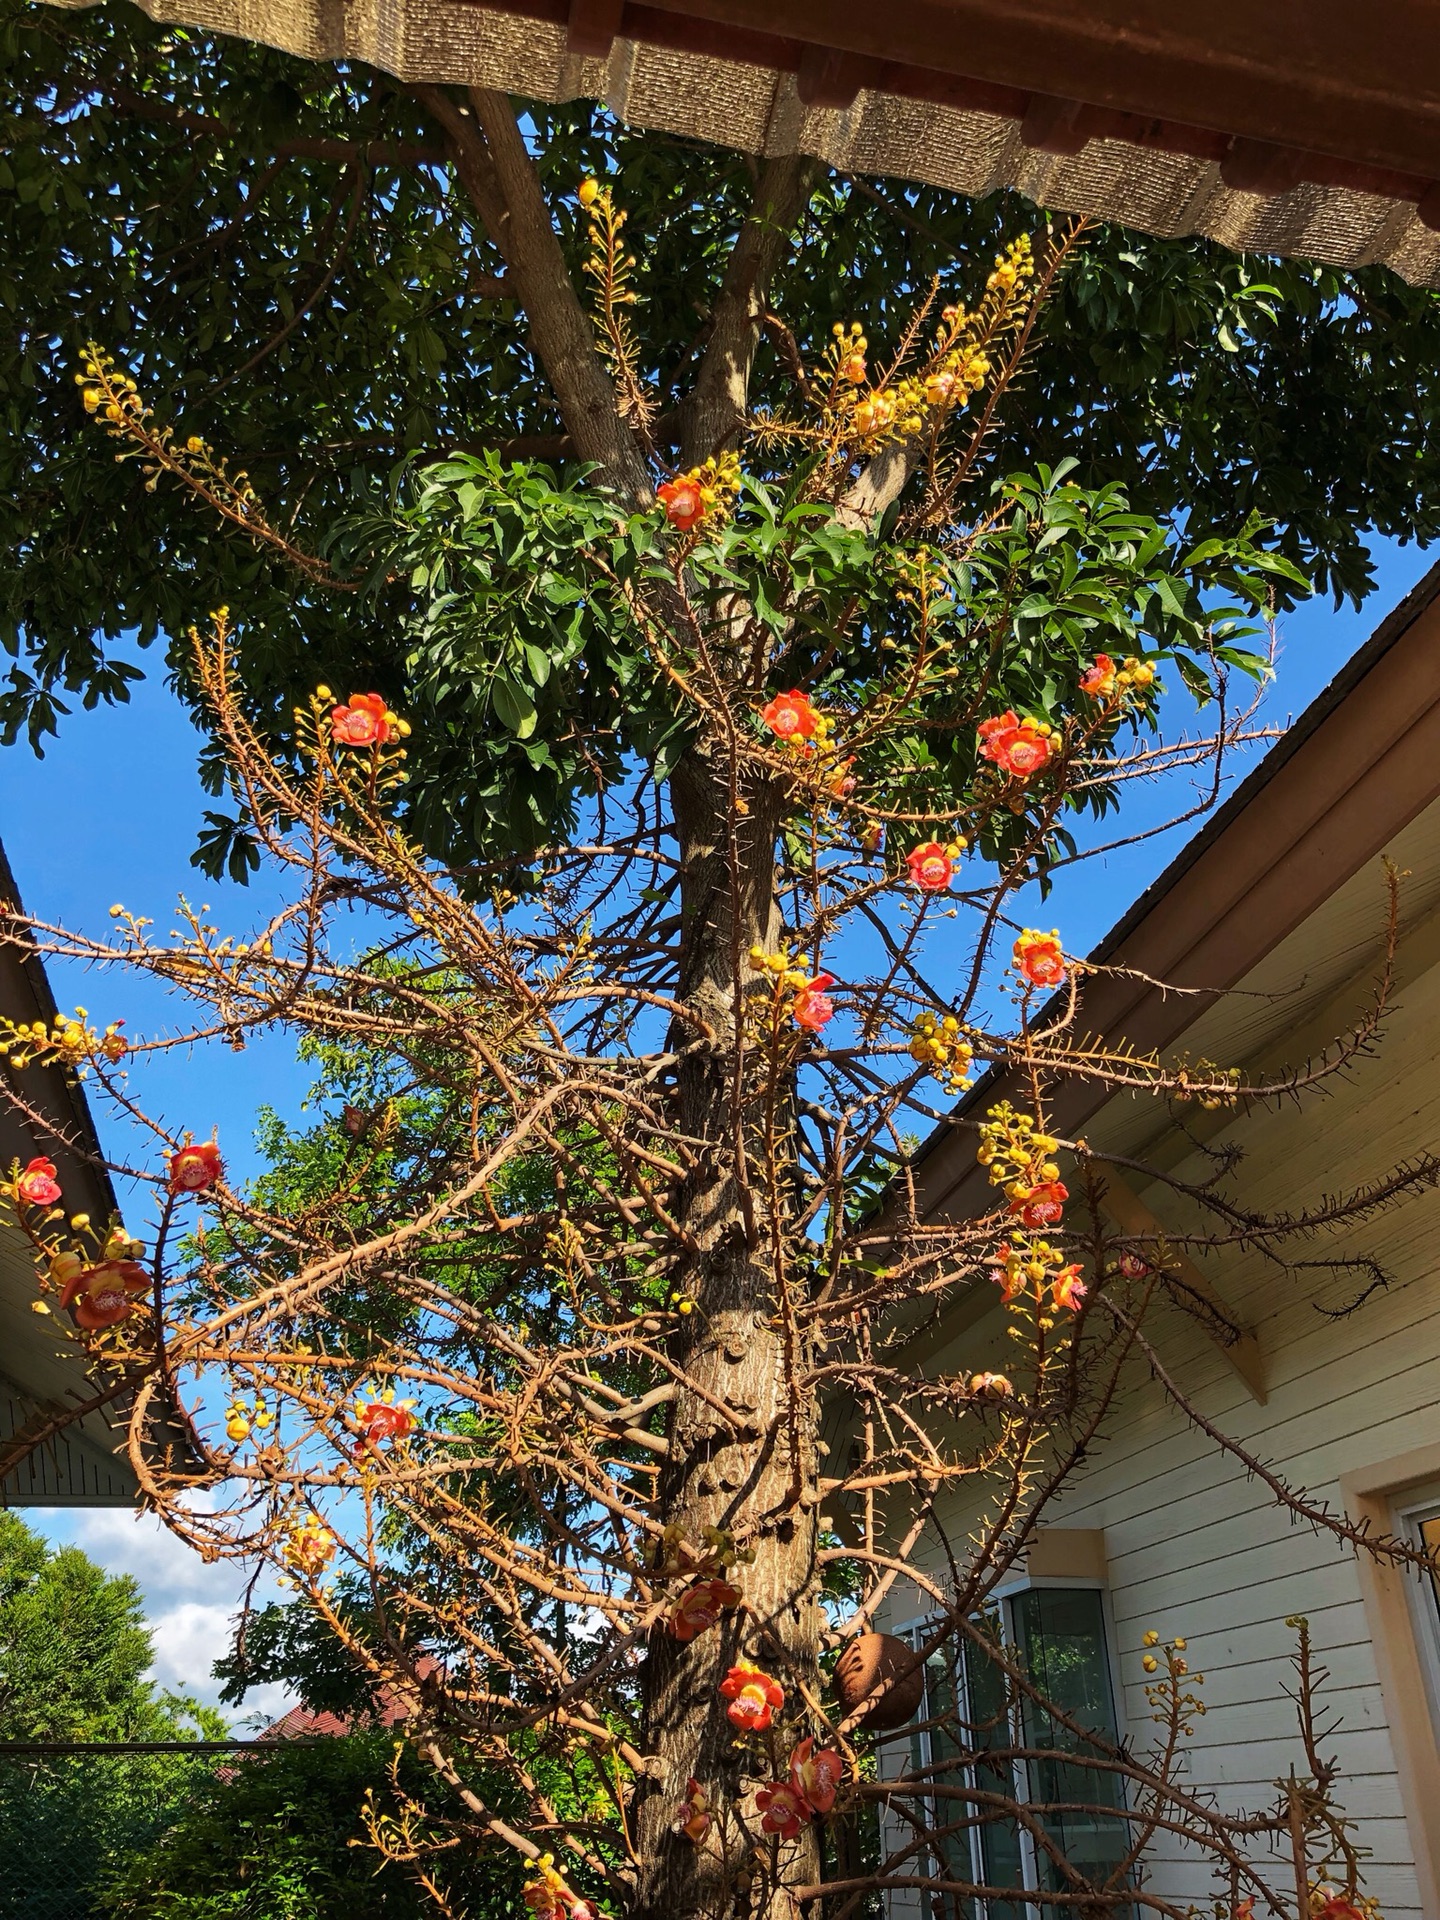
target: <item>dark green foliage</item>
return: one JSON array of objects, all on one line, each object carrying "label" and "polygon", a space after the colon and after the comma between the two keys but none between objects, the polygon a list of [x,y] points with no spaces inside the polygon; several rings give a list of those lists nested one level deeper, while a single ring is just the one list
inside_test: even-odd
[{"label": "dark green foliage", "polygon": [[[416,807],[430,844],[457,852],[525,846],[574,807],[575,771],[546,752],[554,691],[488,661],[477,678],[442,609],[410,599],[408,575],[366,600],[312,588],[222,530],[167,482],[150,495],[83,416],[71,377],[87,336],[113,348],[167,413],[248,470],[280,521],[313,549],[333,544],[346,516],[370,512],[398,458],[498,447],[508,456],[536,451],[562,424],[528,349],[523,316],[492,287],[500,263],[445,163],[438,129],[405,91],[379,73],[304,63],[233,40],[153,26],[124,4],[66,13],[6,0],[0,8],[0,111],[10,132],[0,166],[0,631],[15,658],[0,704],[5,734],[43,740],[71,696],[117,700],[137,666],[124,632],[169,643],[221,601],[241,620],[246,686],[257,711],[285,732],[292,702],[321,679],[378,689],[432,722],[415,740]],[[1440,319],[1434,298],[1378,270],[1352,275],[1108,230],[1091,237],[1049,309],[1029,372],[1009,402],[976,481],[1078,455],[1082,487],[1125,486],[1133,512],[1229,541],[1254,524],[1317,584],[1358,599],[1367,589],[1366,532],[1429,539],[1435,532]],[[571,259],[580,243],[572,190],[583,173],[617,170],[640,256],[638,322],[665,410],[681,399],[753,176],[744,158],[666,137],[630,134],[584,105],[532,112],[539,164]],[[880,353],[893,343],[932,273],[963,292],[971,264],[1037,215],[1016,201],[969,202],[937,190],[821,178],[772,298],[809,353],[838,318],[861,317]],[[664,736],[664,716],[635,709],[587,603],[537,587],[513,627],[503,579],[488,605],[518,648],[586,662],[586,699],[617,684],[634,735]],[[207,832],[206,864],[245,866],[246,846],[219,812]],[[757,406],[784,400],[789,382],[767,343],[752,388]],[[477,726],[520,742],[503,769],[473,748]],[[590,741],[592,788],[621,747],[600,721]],[[513,546],[500,572],[527,563]]]},{"label": "dark green foliage", "polygon": [[[244,1756],[201,1782],[167,1832],[115,1874],[105,1891],[103,1912],[112,1920],[374,1920],[436,1915],[436,1906],[405,1864],[383,1861],[369,1842],[361,1814],[370,1792],[381,1810],[395,1799],[389,1775],[396,1742],[378,1729]],[[519,1863],[493,1856],[463,1859],[446,1853],[428,1864],[456,1905],[474,1919],[513,1912],[518,1904]],[[422,1786],[418,1762],[405,1760],[398,1775],[403,1786]]]}]

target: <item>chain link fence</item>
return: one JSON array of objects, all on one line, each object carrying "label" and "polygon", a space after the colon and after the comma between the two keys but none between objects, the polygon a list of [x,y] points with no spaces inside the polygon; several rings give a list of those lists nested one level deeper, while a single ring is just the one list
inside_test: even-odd
[{"label": "chain link fence", "polygon": [[170,1825],[195,1786],[225,1760],[223,1753],[204,1748],[192,1753],[159,1750],[121,1751],[100,1747],[53,1752],[0,1751],[0,1920],[101,1920],[106,1913],[105,1884],[124,1862],[146,1848]]}]

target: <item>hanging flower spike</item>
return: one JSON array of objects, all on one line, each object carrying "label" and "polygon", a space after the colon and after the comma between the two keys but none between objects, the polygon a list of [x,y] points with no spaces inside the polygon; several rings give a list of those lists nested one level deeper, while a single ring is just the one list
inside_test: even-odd
[{"label": "hanging flower spike", "polygon": [[1008,1377],[999,1373],[985,1371],[972,1375],[969,1385],[971,1393],[980,1398],[997,1401],[1013,1398],[1015,1389]]},{"label": "hanging flower spike", "polygon": [[656,491],[668,522],[680,532],[689,532],[704,519],[706,509],[702,490],[699,481],[689,476],[682,476],[674,480],[664,483]]},{"label": "hanging flower spike", "polygon": [[955,842],[945,845],[932,841],[912,849],[906,856],[911,881],[922,891],[934,893],[948,889],[954,874],[957,854],[963,849],[964,842]]},{"label": "hanging flower spike", "polygon": [[19,1199],[29,1206],[40,1208],[52,1206],[61,1199],[61,1188],[56,1177],[56,1167],[49,1159],[37,1156],[30,1161],[16,1179],[15,1188]]},{"label": "hanging flower spike", "polygon": [[223,1165],[218,1147],[213,1141],[196,1145],[187,1145],[172,1155],[169,1172],[170,1187],[173,1193],[199,1193],[213,1186],[223,1175]]},{"label": "hanging flower spike", "polygon": [[782,1781],[760,1788],[756,1794],[756,1805],[761,1814],[761,1830],[787,1839],[795,1837],[809,1821],[812,1811],[805,1798],[791,1782]]},{"label": "hanging flower spike", "polygon": [[360,748],[386,745],[406,730],[381,696],[374,693],[351,695],[348,702],[334,707],[331,717],[331,740],[339,745]]},{"label": "hanging flower spike", "polygon": [[817,1032],[832,1018],[835,1010],[833,1001],[828,994],[828,989],[835,984],[835,977],[823,971],[799,989],[794,1002],[793,1016],[797,1024],[808,1031]]},{"label": "hanging flower spike", "polygon": [[1049,728],[1028,719],[1020,721],[1012,709],[982,722],[978,730],[981,756],[1016,778],[1024,780],[1041,770],[1049,759],[1052,751]]},{"label": "hanging flower spike", "polygon": [[718,1690],[729,1703],[727,1716],[733,1726],[743,1732],[764,1731],[772,1725],[774,1712],[784,1706],[784,1690],[777,1681],[757,1668],[742,1663],[731,1667]]},{"label": "hanging flower spike", "polygon": [[792,1753],[790,1772],[792,1786],[814,1813],[824,1815],[832,1810],[838,1789],[844,1777],[844,1761],[839,1753],[831,1749],[823,1749],[818,1753],[814,1752],[815,1740],[809,1736],[798,1744]]},{"label": "hanging flower spike", "polygon": [[1026,1190],[1012,1196],[1009,1211],[1018,1217],[1024,1228],[1035,1230],[1058,1224],[1062,1218],[1064,1203],[1069,1197],[1067,1187],[1058,1180],[1042,1180]]},{"label": "hanging flower spike", "polygon": [[760,716],[778,738],[787,742],[795,740],[808,740],[814,735],[819,717],[806,694],[798,689],[774,696],[761,711]]},{"label": "hanging flower spike", "polygon": [[[92,1267],[83,1267],[77,1272],[71,1270],[60,1299],[61,1306],[72,1310],[76,1322],[83,1330],[94,1331],[115,1325],[127,1318],[133,1309],[133,1297],[148,1293],[151,1284],[143,1268],[133,1261],[106,1261]],[[52,1262],[52,1273],[59,1262]]]},{"label": "hanging flower spike", "polygon": [[1063,983],[1066,976],[1066,963],[1063,948],[1058,931],[1054,930],[1047,934],[1033,929],[1024,929],[1015,941],[1013,951],[1013,965],[1016,972],[1031,985],[1053,987]]},{"label": "hanging flower spike", "polygon": [[1116,692],[1118,670],[1114,661],[1108,654],[1101,652],[1096,655],[1091,665],[1080,677],[1079,686],[1081,691],[1095,699],[1109,701]]},{"label": "hanging flower spike", "polygon": [[1079,1265],[1071,1264],[1062,1268],[1057,1274],[1052,1284],[1052,1292],[1055,1306],[1060,1309],[1074,1310],[1087,1293],[1087,1289],[1080,1277]]},{"label": "hanging flower spike", "polygon": [[698,1845],[704,1838],[712,1822],[708,1796],[695,1778],[690,1777],[687,1787],[687,1796],[678,1806],[671,1823],[671,1831],[683,1835]]},{"label": "hanging flower spike", "polygon": [[717,1624],[723,1613],[738,1606],[742,1598],[741,1591],[724,1580],[712,1579],[693,1586],[680,1596],[670,1614],[667,1627],[673,1637],[686,1643]]}]

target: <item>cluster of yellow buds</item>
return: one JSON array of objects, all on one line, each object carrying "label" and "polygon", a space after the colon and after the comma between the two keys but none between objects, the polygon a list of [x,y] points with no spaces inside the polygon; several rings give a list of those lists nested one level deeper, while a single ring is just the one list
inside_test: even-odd
[{"label": "cluster of yellow buds", "polygon": [[287,1564],[306,1577],[316,1579],[329,1563],[335,1552],[337,1544],[335,1535],[317,1519],[311,1518],[302,1526],[291,1527],[284,1550],[284,1558]]},{"label": "cluster of yellow buds", "polygon": [[1152,686],[1156,679],[1156,670],[1152,664],[1135,656],[1127,656],[1116,673],[1116,686],[1121,689],[1145,690]]},{"label": "cluster of yellow buds", "polygon": [[523,1887],[522,1898],[531,1920],[601,1920],[600,1911],[592,1901],[575,1894],[555,1866],[553,1854],[541,1853],[532,1863],[530,1875]]},{"label": "cluster of yellow buds", "polygon": [[137,1261],[143,1258],[146,1249],[144,1242],[130,1235],[118,1218],[112,1225],[103,1244],[101,1258],[108,1261]]},{"label": "cluster of yellow buds", "polygon": [[809,957],[802,953],[792,953],[787,946],[776,952],[768,952],[758,943],[749,948],[748,961],[752,971],[768,975],[777,990],[800,990],[809,984],[811,977]]},{"label": "cluster of yellow buds", "polygon": [[1242,1075],[1238,1068],[1222,1067],[1202,1056],[1193,1061],[1185,1055],[1175,1070],[1176,1083],[1171,1096],[1180,1103],[1195,1100],[1202,1110],[1213,1111],[1232,1106],[1237,1102]]},{"label": "cluster of yellow buds", "polygon": [[939,1019],[933,1012],[924,1011],[912,1023],[909,1053],[916,1062],[927,1066],[948,1091],[957,1092],[971,1086],[974,1049],[962,1030],[959,1020],[951,1014]]},{"label": "cluster of yellow buds", "polygon": [[81,398],[87,414],[98,415],[113,427],[122,423],[127,416],[142,421],[147,413],[134,380],[116,369],[110,356],[93,347],[87,347],[82,357],[82,371],[73,377],[81,390]]},{"label": "cluster of yellow buds", "polygon": [[[1044,1329],[1053,1324],[1053,1311],[1074,1310],[1087,1294],[1076,1263],[1066,1262],[1063,1253],[1046,1240],[1020,1234],[1014,1243],[1001,1243],[992,1258],[991,1273],[1002,1294],[1002,1304],[1018,1313],[1032,1297],[1039,1307],[1038,1325]],[[1017,1326],[1010,1329],[1011,1337],[1024,1338],[1024,1330]]]},{"label": "cluster of yellow buds", "polygon": [[994,269],[987,280],[987,291],[1008,295],[1034,276],[1033,252],[1028,235],[1022,235],[1009,243],[1001,254],[997,255]]},{"label": "cluster of yellow buds", "polygon": [[1204,1674],[1190,1674],[1186,1656],[1187,1641],[1181,1637],[1162,1643],[1157,1631],[1150,1629],[1143,1636],[1142,1667],[1147,1676],[1160,1673],[1163,1661],[1165,1677],[1146,1681],[1145,1695],[1153,1710],[1152,1719],[1167,1724],[1177,1712],[1185,1735],[1193,1735],[1192,1718],[1206,1714],[1206,1706],[1193,1689],[1204,1684]]},{"label": "cluster of yellow buds", "polygon": [[654,1554],[654,1567],[657,1573],[688,1578],[707,1578],[723,1573],[730,1565],[751,1565],[756,1559],[755,1547],[738,1548],[732,1531],[708,1525],[701,1529],[698,1544],[692,1541],[681,1524],[672,1522],[665,1527]]},{"label": "cluster of yellow buds", "polygon": [[1025,1198],[1034,1185],[1057,1181],[1061,1170],[1051,1157],[1059,1148],[1058,1140],[1040,1130],[1030,1115],[1016,1112],[1008,1101],[992,1107],[980,1129],[981,1142],[976,1154],[980,1164],[986,1168],[991,1186],[1004,1189],[1011,1201]]},{"label": "cluster of yellow buds", "polygon": [[130,1050],[120,1030],[125,1022],[113,1022],[102,1032],[89,1025],[87,1010],[77,1007],[73,1016],[56,1014],[50,1026],[40,1020],[30,1023],[0,1020],[0,1056],[21,1069],[36,1061],[74,1068],[87,1060],[102,1059],[114,1065]]},{"label": "cluster of yellow buds", "polygon": [[869,344],[860,322],[852,322],[848,327],[838,322],[832,327],[832,343],[827,352],[825,363],[830,373],[832,387],[843,385],[862,386],[867,380],[866,356]]},{"label": "cluster of yellow buds", "polygon": [[239,1444],[250,1436],[252,1427],[263,1430],[271,1425],[273,1417],[262,1399],[257,1396],[253,1406],[237,1396],[228,1408],[225,1430],[227,1437],[233,1442]]}]

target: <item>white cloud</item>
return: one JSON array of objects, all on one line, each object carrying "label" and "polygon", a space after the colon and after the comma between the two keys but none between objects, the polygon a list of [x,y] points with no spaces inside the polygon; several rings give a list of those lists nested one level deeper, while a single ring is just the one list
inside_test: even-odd
[{"label": "white cloud", "polygon": [[[158,1684],[217,1705],[218,1686],[211,1677],[212,1663],[230,1648],[233,1624],[253,1569],[235,1560],[208,1563],[152,1516],[115,1509],[32,1509],[23,1516],[28,1524],[56,1545],[73,1544],[112,1574],[132,1576],[140,1589],[155,1649],[152,1676]],[[274,1719],[294,1702],[280,1686],[268,1686],[251,1691],[235,1718],[249,1721],[257,1712]],[[252,1598],[257,1606],[279,1595],[274,1577],[266,1573],[256,1585]]]}]

